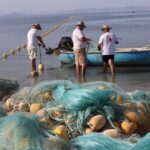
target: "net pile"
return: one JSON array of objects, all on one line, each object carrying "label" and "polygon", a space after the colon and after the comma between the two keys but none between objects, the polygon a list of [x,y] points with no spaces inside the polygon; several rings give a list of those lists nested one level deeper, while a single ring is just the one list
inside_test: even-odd
[{"label": "net pile", "polygon": [[19,88],[19,85],[17,81],[13,81],[5,79],[1,79],[0,77],[0,99],[2,102],[2,99],[6,96],[10,95],[14,92]]},{"label": "net pile", "polygon": [[[137,90],[129,93],[124,92],[120,87],[115,84],[103,82],[94,82],[83,84],[76,84],[69,81],[61,80],[54,81],[47,81],[39,83],[33,87],[20,88],[17,92],[9,97],[4,104],[4,108],[0,109],[0,117],[2,117],[0,121],[0,144],[2,141],[1,147],[5,150],[11,148],[7,146],[12,146],[14,150],[26,150],[24,149],[39,150],[57,149],[64,150],[86,150],[90,149],[95,150],[101,149],[120,150],[133,150],[143,148],[143,150],[148,150],[150,143],[150,135],[148,134],[150,131],[150,92],[145,92]],[[1,112],[5,113],[1,116]],[[7,140],[9,144],[5,144]],[[24,145],[26,147],[18,147]],[[5,115],[7,111],[8,116]]]}]

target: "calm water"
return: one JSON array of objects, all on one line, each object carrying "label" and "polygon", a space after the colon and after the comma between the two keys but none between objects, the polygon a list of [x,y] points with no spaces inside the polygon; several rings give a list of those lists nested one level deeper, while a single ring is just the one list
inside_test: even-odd
[{"label": "calm water", "polygon": [[[119,47],[141,47],[150,44],[150,12],[138,12],[134,13],[128,12],[121,13],[90,13],[73,15],[76,17],[71,21],[47,37],[45,41],[48,47],[56,48],[59,41],[62,36],[71,36],[72,31],[76,22],[80,20],[84,20],[87,24],[87,28],[85,32],[88,36],[92,38],[93,43],[97,43],[100,35],[100,26],[106,23],[111,25],[113,29],[111,30],[120,38],[121,38]],[[75,71],[74,67],[68,67],[62,68],[56,56],[50,56],[43,54],[43,62],[45,65],[45,72],[40,75],[39,79],[33,80],[30,76],[30,66],[26,51],[25,49],[21,53],[11,57],[5,62],[0,61],[0,77],[3,78],[14,79],[18,80],[21,86],[30,86],[38,82],[43,80],[64,79],[68,79],[72,81],[78,82],[75,76]],[[30,28],[33,23],[37,22],[41,23],[43,28],[42,32],[46,31],[55,25],[59,23],[65,18],[73,14],[69,14],[65,15],[51,15],[35,16],[13,17],[0,17],[0,55],[4,52],[8,52],[12,48],[14,48],[26,42],[26,36],[27,32]],[[115,79],[112,79],[108,73],[108,76],[102,76],[102,67],[88,67],[87,73],[86,82],[92,81],[103,80],[118,83],[124,90],[128,91],[137,89],[144,90],[150,90],[150,67],[144,68],[117,68],[117,74]],[[64,32],[66,27],[68,28],[68,32]]]}]

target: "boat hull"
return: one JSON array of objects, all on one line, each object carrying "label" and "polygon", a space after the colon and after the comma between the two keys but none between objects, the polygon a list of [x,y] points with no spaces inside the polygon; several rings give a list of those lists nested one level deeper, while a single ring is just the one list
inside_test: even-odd
[{"label": "boat hull", "polygon": [[[150,51],[136,51],[134,52],[116,52],[115,57],[115,64],[118,66],[150,66]],[[95,51],[97,52],[91,52],[87,54],[87,64],[90,65],[95,66],[102,65],[102,56],[99,51]],[[73,64],[74,62],[74,53],[72,52],[68,52],[60,54],[59,59],[62,64]]]}]

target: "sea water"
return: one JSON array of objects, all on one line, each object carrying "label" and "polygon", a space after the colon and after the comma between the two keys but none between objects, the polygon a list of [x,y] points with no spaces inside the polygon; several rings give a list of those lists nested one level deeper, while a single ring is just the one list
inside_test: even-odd
[{"label": "sea water", "polygon": [[[150,16],[150,12],[115,12],[107,13],[103,12],[99,13],[90,13],[86,12],[88,13],[60,14],[34,15],[25,15],[3,16],[0,17],[0,55],[5,52],[9,53],[10,49],[15,48],[27,42],[26,36],[28,31],[31,27],[33,23],[37,22],[40,23],[43,29],[41,33],[46,31],[62,21],[67,17],[71,16],[71,15],[75,16],[74,19],[69,22],[56,31],[52,33],[44,39],[47,46],[53,48],[57,47],[59,42],[60,38],[64,36],[71,36],[71,35],[76,23],[80,20],[84,20],[87,26],[85,30],[86,35],[92,39],[92,43],[95,44],[98,42],[101,31],[100,29],[103,24],[108,24],[112,27],[112,31],[117,35],[120,40],[118,47],[140,47],[145,46],[150,44],[150,31],[149,26]],[[115,78],[113,78],[109,75],[103,76],[101,67],[89,67],[87,70],[87,75],[85,80],[76,79],[75,71],[75,67],[67,67],[61,68],[61,64],[58,60],[57,56],[51,55],[45,55],[44,49],[42,55],[42,59],[45,66],[45,72],[40,75],[39,79],[35,80],[30,77],[30,62],[28,58],[26,50],[24,50],[20,53],[10,57],[4,62],[0,60],[0,77],[5,78],[18,80],[21,86],[31,86],[36,83],[40,81],[46,80],[61,79],[67,79],[76,82],[100,81],[102,80],[107,81],[114,82],[120,85],[124,90],[128,91],[137,89],[149,91],[150,87],[150,78],[149,80],[150,72],[150,67],[139,67],[127,67],[125,68],[117,67],[117,73]]]}]

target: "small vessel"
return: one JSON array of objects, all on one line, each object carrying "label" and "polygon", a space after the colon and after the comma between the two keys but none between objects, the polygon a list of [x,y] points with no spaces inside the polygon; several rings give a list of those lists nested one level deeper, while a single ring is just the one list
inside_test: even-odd
[{"label": "small vessel", "polygon": [[[115,60],[115,64],[118,66],[150,66],[150,47],[144,47],[140,48],[118,48],[116,49]],[[87,56],[87,65],[95,66],[102,65],[102,56],[100,51],[96,50],[96,48],[93,48],[89,50]],[[63,64],[74,64],[74,52],[72,51],[62,51],[59,57],[60,62]]]}]

